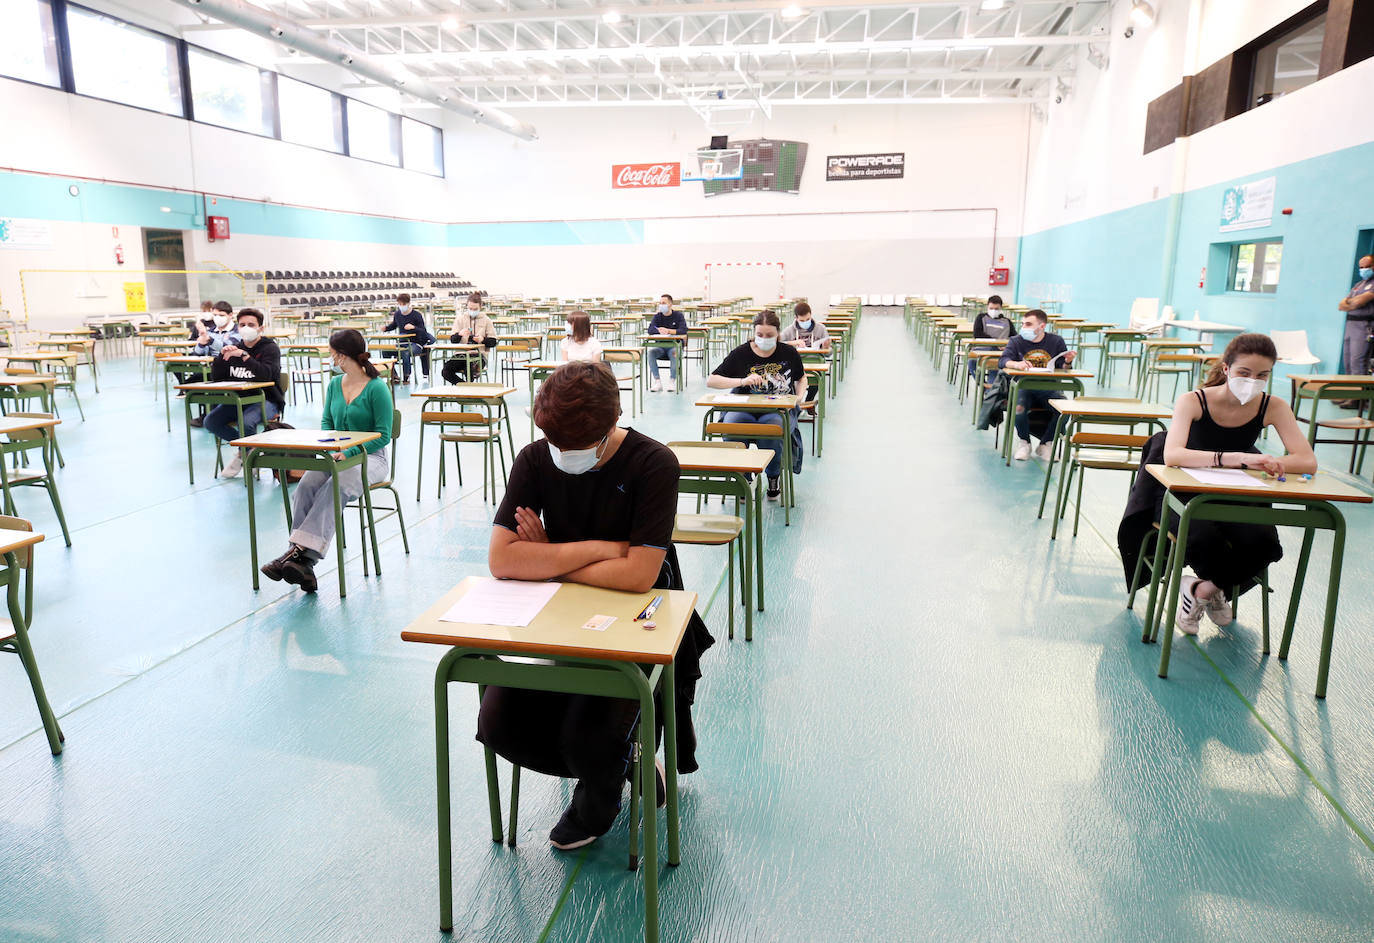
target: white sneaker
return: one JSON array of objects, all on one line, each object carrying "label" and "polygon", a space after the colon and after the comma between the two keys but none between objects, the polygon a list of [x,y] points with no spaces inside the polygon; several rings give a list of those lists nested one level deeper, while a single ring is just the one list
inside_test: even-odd
[{"label": "white sneaker", "polygon": [[1185,578],[1180,586],[1179,597],[1179,606],[1175,624],[1178,629],[1187,635],[1195,636],[1199,633],[1200,618],[1206,606],[1205,601],[1198,601],[1192,592],[1200,580]]},{"label": "white sneaker", "polygon": [[1017,461],[1025,461],[1029,459],[1031,452],[1031,446],[1029,440],[1025,439],[1018,439],[1017,445],[1013,454],[1013,458]]},{"label": "white sneaker", "polygon": [[219,473],[218,477],[224,479],[230,479],[239,477],[242,473],[242,460],[240,451],[234,448],[232,457],[224,466]]},{"label": "white sneaker", "polygon": [[1034,451],[1035,456],[1039,459],[1049,461],[1053,453],[1053,448],[1051,443],[1042,442]]},{"label": "white sneaker", "polygon": [[1206,613],[1211,621],[1218,627],[1228,626],[1234,620],[1233,607],[1219,588],[1214,595],[1206,599],[1199,601],[1204,605]]},{"label": "white sneaker", "polygon": [[661,383],[658,378],[651,379],[650,388],[650,392],[661,392],[663,388]]}]

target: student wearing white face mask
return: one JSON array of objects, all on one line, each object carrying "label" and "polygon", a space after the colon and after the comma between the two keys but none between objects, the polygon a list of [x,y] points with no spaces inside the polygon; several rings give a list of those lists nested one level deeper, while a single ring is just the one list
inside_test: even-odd
[{"label": "student wearing white face mask", "polygon": [[[673,310],[673,297],[665,293],[660,298],[660,302],[652,319],[648,331],[649,335],[686,335],[688,328],[685,317],[681,311]],[[648,364],[651,383],[650,390],[656,393],[664,389],[661,383],[658,367],[660,360],[668,360],[670,367],[670,378],[673,382],[675,390],[678,371],[678,358],[682,348],[676,343],[670,346],[656,346],[649,349]]]},{"label": "student wearing white face mask", "polygon": [[[824,324],[814,317],[809,302],[798,302],[794,309],[794,321],[783,329],[779,337],[780,341],[797,349],[818,350],[830,350],[831,340]],[[817,385],[809,382],[805,399],[809,402],[816,400]]]},{"label": "student wearing white face mask", "polygon": [[[738,394],[803,394],[807,381],[801,356],[793,346],[779,343],[780,323],[775,311],[766,309],[755,316],[753,323],[754,336],[750,342],[739,346],[729,353],[706,381],[708,388],[727,389]],[[760,446],[772,449],[774,456],[765,470],[768,481],[767,494],[769,498],[777,498],[781,495],[780,481],[783,447],[779,439],[765,439],[756,441]],[[772,414],[729,410],[721,419],[726,423],[777,424],[777,417]],[[798,409],[789,410],[789,435],[795,435]],[[799,455],[795,447],[792,455]]]},{"label": "student wearing white face mask", "polygon": [[[679,464],[671,450],[637,431],[620,427],[620,390],[613,372],[603,363],[574,361],[557,368],[537,391],[532,418],[546,436],[524,447],[514,460],[502,504],[495,515],[489,546],[489,570],[497,578],[562,581],[632,592],[671,587],[676,569],[672,538],[678,495]],[[513,763],[549,775],[578,779],[571,802],[549,835],[553,846],[565,851],[589,844],[609,829],[618,814],[639,705],[629,700],[489,686],[481,699],[477,739]]]},{"label": "student wearing white face mask", "polygon": [[[1264,392],[1277,357],[1274,343],[1267,335],[1248,333],[1234,337],[1200,389],[1182,395],[1176,403],[1164,447],[1163,460],[1170,466],[1257,469],[1274,476],[1315,473],[1318,463],[1288,404]],[[1232,607],[1227,595],[1234,587],[1249,588],[1268,565],[1282,558],[1282,549],[1274,526],[1205,521],[1191,523],[1184,557],[1195,575],[1183,579],[1176,625],[1186,634],[1196,634],[1204,611],[1218,627],[1232,621]],[[1260,453],[1255,445],[1266,425],[1275,427],[1288,454],[1281,457]],[[1154,519],[1160,520],[1162,493],[1157,496]]]},{"label": "student wearing white face mask", "polygon": [[412,361],[416,356],[420,359],[424,380],[428,382],[430,373],[430,355],[429,346],[435,342],[435,338],[427,329],[422,314],[411,307],[409,294],[403,293],[397,296],[398,307],[392,311],[392,319],[381,331],[388,332],[394,330],[398,332],[398,351],[402,362],[403,376],[402,382],[411,383]]},{"label": "student wearing white face mask", "polygon": [[[222,404],[209,411],[203,420],[203,427],[222,440],[229,441],[254,433],[257,426],[280,415],[285,406],[284,396],[278,385],[281,374],[280,350],[274,341],[261,335],[265,317],[256,309],[244,308],[237,315],[238,339],[222,348],[210,368],[210,381],[267,381],[273,385],[262,389],[265,399],[263,404],[254,403],[243,408],[243,429],[236,429],[237,409],[234,405]],[[219,474],[220,478],[233,478],[241,474],[241,455],[237,450]]]}]

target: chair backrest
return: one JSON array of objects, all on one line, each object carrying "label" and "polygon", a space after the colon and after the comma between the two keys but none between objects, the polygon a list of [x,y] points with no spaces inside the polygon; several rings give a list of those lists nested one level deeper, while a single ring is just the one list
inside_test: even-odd
[{"label": "chair backrest", "polygon": [[1159,298],[1135,298],[1132,304],[1129,322],[1129,327],[1138,328],[1153,324],[1157,321],[1159,304]]},{"label": "chair backrest", "polygon": [[708,440],[706,441],[671,441],[665,444],[669,447],[697,447],[743,449],[750,447],[748,443],[738,441]]},{"label": "chair backrest", "polygon": [[1284,331],[1274,330],[1269,333],[1275,345],[1277,355],[1279,359],[1287,359],[1308,358],[1312,356],[1308,344],[1307,334],[1305,330]]},{"label": "chair backrest", "polygon": [[[32,524],[27,520],[16,517],[0,515],[0,529],[15,531],[32,532],[33,528]],[[26,570],[30,568],[32,559],[32,547],[26,547],[15,552],[17,561],[20,567]]]}]

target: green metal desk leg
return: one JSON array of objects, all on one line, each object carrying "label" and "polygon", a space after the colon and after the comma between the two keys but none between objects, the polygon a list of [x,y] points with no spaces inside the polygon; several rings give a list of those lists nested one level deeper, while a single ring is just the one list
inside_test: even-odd
[{"label": "green metal desk leg", "polygon": [[1012,447],[1012,441],[1016,436],[1014,424],[1020,380],[1018,377],[1010,384],[1006,414],[1004,420],[1005,429],[1002,438],[1004,465],[1009,467],[1011,463]]},{"label": "green metal desk leg", "polygon": [[759,538],[753,513],[752,491],[754,486],[741,475],[737,475],[736,479],[744,491],[745,497],[742,557],[741,568],[742,574],[741,599],[743,603],[745,619],[745,641],[752,641],[753,607],[753,545]]},{"label": "green metal desk leg", "polygon": [[[459,649],[451,649],[439,662],[435,678],[436,783],[438,831],[440,926],[441,931],[447,933],[453,930],[453,911],[449,739],[449,713],[447,686],[452,663],[458,657]],[[493,841],[500,842],[499,798],[493,810]],[[487,750],[489,782],[494,778],[494,756]]]},{"label": "green metal desk leg", "polygon": [[250,539],[250,566],[253,590],[257,591],[259,587],[257,556],[255,498],[253,485],[254,481],[253,473],[258,453],[258,449],[248,449],[243,463],[243,469],[247,494],[247,503]]},{"label": "green metal desk leg", "polygon": [[1333,545],[1323,629],[1322,643],[1315,694],[1317,698],[1325,699],[1326,691],[1343,559],[1345,536],[1345,522],[1343,516],[1336,508],[1327,506],[1333,518]]},{"label": "green metal desk leg", "polygon": [[1151,582],[1141,639],[1142,643],[1149,643],[1152,639],[1154,624],[1154,617],[1158,600],[1158,592],[1168,539],[1168,529],[1169,509],[1166,495],[1161,513],[1151,572]]},{"label": "green metal desk leg", "polygon": [[[346,583],[344,553],[342,504],[337,465],[331,458],[331,466],[330,471],[335,523],[335,538],[340,598],[346,598]],[[363,553],[366,554],[366,547],[362,547]]]},{"label": "green metal desk leg", "polygon": [[7,606],[13,625],[21,628],[16,629],[14,636],[15,647],[28,676],[52,755],[61,755],[64,738],[46,695],[33,651],[27,633],[27,626],[18,601],[18,587],[20,571],[16,553],[11,552],[4,555],[8,583],[6,592]]},{"label": "green metal desk leg", "polygon": [[763,475],[758,475],[753,482],[755,527],[755,581],[757,588],[757,607],[760,612],[765,611],[764,592],[763,544],[764,537],[762,525],[762,506],[764,502],[763,489]]},{"label": "green metal desk leg", "polygon": [[1305,578],[1315,534],[1315,530],[1309,527],[1304,530],[1303,543],[1294,577],[1294,584],[1292,590],[1278,657],[1281,661],[1287,659]]},{"label": "green metal desk leg", "polygon": [[191,485],[194,485],[193,457],[191,428],[190,424],[193,395],[189,392],[184,402],[185,408],[185,419],[188,466],[188,473]]},{"label": "green metal desk leg", "polygon": [[[364,452],[360,465],[364,504],[368,521],[368,527],[371,538],[371,545],[376,575],[381,576],[382,572],[376,535],[374,513],[370,498],[370,491],[367,474],[367,454]],[[364,560],[366,560],[366,547],[362,547]]]},{"label": "green metal desk leg", "polygon": [[[1158,677],[1167,678],[1175,625],[1176,610],[1185,564],[1187,541],[1194,508],[1204,501],[1200,495],[1181,509],[1179,525],[1175,541],[1175,551],[1172,555],[1173,562],[1167,577],[1168,594],[1163,613],[1164,628]],[[1172,495],[1166,495],[1165,504],[1166,508],[1175,501]],[[1161,534],[1167,534],[1167,530],[1162,530]]]},{"label": "green metal desk leg", "polygon": [[167,430],[170,434],[170,408],[169,385],[168,378],[170,371],[164,367],[163,376],[164,398]]},{"label": "green metal desk leg", "polygon": [[[46,473],[45,483],[63,534],[65,545],[71,548],[71,540],[68,527],[60,500],[55,479],[52,458],[53,450],[48,443],[41,451]],[[41,432],[45,439],[50,439],[53,434],[52,429],[48,429]]]},{"label": "green metal desk leg", "polygon": [[[680,840],[677,768],[677,742],[675,699],[675,663],[671,662],[664,667],[661,683],[663,703],[665,782],[667,830],[667,864],[675,867],[680,864]],[[653,807],[646,801],[645,805],[650,815],[654,814]],[[648,796],[654,793],[644,793]]]},{"label": "green metal desk leg", "polygon": [[[1049,484],[1052,478],[1058,454],[1061,450],[1067,452],[1067,447],[1061,449],[1060,440],[1069,438],[1067,434],[1056,437],[1049,461],[1046,466],[1045,477],[1042,487],[1042,494],[1037,515],[1037,519],[1043,518],[1043,512],[1048,492]],[[1057,492],[1057,497],[1055,509],[1057,513],[1063,489],[1063,475],[1061,472],[1060,486]],[[1067,453],[1064,458],[1067,460]],[[1052,531],[1052,540],[1054,536]]]}]

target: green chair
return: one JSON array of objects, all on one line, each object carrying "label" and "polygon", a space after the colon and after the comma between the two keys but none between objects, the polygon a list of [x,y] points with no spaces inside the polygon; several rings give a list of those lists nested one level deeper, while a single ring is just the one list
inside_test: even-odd
[{"label": "green chair", "polygon": [[24,468],[6,471],[0,461],[0,473],[4,479],[4,514],[16,516],[13,494],[14,487],[35,486],[46,488],[61,527],[66,546],[71,547],[70,534],[60,501],[52,467],[53,450],[50,446],[49,436],[41,429],[20,430],[6,433],[7,440],[3,445],[3,452],[10,454],[22,454],[36,449],[41,452],[44,470],[40,472]]},{"label": "green chair", "polygon": [[[32,617],[33,586],[32,581],[32,544],[4,554],[0,578],[5,582],[9,619],[0,619],[0,650],[18,655],[29,678],[52,754],[60,755],[65,738],[47,699],[33,650],[28,637],[28,630]],[[32,532],[31,522],[12,516],[0,516],[0,530]],[[23,571],[24,595],[22,609],[19,602],[19,570]]]},{"label": "green chair", "polygon": [[[417,476],[417,498],[419,502],[423,469],[424,432],[427,427],[438,427],[440,435],[440,463],[436,497],[440,496],[447,481],[443,443],[453,443],[458,469],[459,486],[463,485],[459,445],[466,443],[480,443],[484,446],[483,495],[487,500],[489,479],[491,500],[495,504],[496,494],[495,474],[496,456],[500,455],[503,483],[506,478],[505,452],[500,436],[500,413],[493,411],[494,407],[487,406],[483,412],[463,412],[443,409],[422,411],[421,416]],[[454,426],[459,431],[448,431]]]},{"label": "green chair", "polygon": [[[374,528],[377,521],[393,515],[397,516],[405,552],[409,554],[408,538],[405,526],[399,495],[394,486],[399,440],[402,428],[402,416],[399,410],[394,409],[390,445],[390,469],[387,479],[380,481],[369,481],[369,490],[373,492],[384,490],[390,493],[393,499],[393,506],[379,506],[373,498],[371,505],[374,513],[372,523]],[[361,497],[345,506],[349,508],[357,508],[359,514],[360,542],[364,548],[363,559],[364,576],[368,576],[368,566],[366,548],[367,544],[366,537],[368,525],[364,504]]]}]

